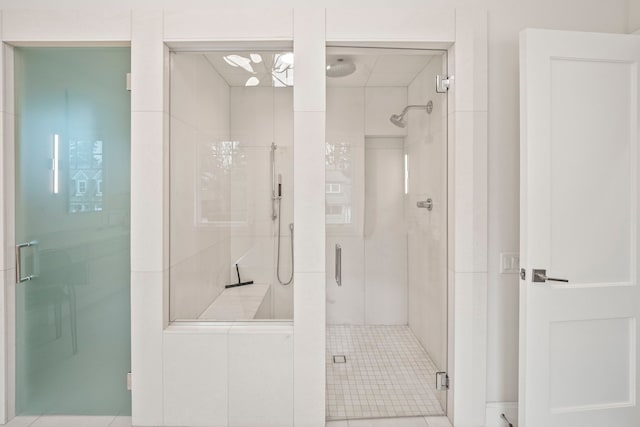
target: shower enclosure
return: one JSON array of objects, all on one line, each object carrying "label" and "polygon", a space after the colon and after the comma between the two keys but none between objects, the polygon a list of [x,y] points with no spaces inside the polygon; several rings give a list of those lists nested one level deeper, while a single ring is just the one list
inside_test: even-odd
[{"label": "shower enclosure", "polygon": [[130,289],[130,120],[131,104],[125,81],[130,68],[130,49],[121,47],[16,47],[13,52],[15,83],[15,254],[16,269],[15,285],[7,283],[7,296],[15,298],[15,358],[7,359],[8,366],[15,360],[15,414],[20,415],[64,414],[111,415],[131,414],[131,396],[124,386],[127,373],[131,371]]},{"label": "shower enclosure", "polygon": [[[446,413],[446,391],[436,385],[436,373],[446,371],[447,347],[447,142],[447,97],[435,91],[436,75],[446,73],[446,56],[440,51],[398,49],[327,47],[326,193],[327,379],[327,419],[339,419],[442,415]],[[335,66],[340,72],[329,72]]]},{"label": "shower enclosure", "polygon": [[242,321],[278,319],[291,319],[293,315],[293,81],[293,54],[286,50],[255,49],[237,51],[171,52],[170,105],[170,321]]}]

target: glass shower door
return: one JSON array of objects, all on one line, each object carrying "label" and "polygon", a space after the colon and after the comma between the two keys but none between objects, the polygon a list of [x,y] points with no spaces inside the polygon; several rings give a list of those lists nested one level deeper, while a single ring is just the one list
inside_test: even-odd
[{"label": "glass shower door", "polygon": [[126,374],[130,369],[130,97],[125,84],[130,67],[130,50],[126,48],[15,48],[16,136],[16,194],[15,217],[16,259],[16,415],[61,414],[108,415],[131,414],[130,394],[126,389]]}]

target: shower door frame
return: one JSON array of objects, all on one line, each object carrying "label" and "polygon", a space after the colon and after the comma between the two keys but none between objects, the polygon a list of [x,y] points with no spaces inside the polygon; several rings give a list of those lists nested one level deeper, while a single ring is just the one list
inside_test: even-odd
[{"label": "shower door frame", "polygon": [[[455,77],[449,98],[448,145],[449,254],[448,367],[452,382],[446,410],[458,426],[484,425],[486,405],[487,307],[487,13],[483,8],[319,8],[244,10],[211,6],[203,10],[133,9],[116,5],[112,7],[74,9],[36,8],[2,10],[0,89],[3,134],[2,193],[0,261],[3,273],[5,303],[0,306],[0,364],[0,400],[0,422],[13,417],[14,369],[14,307],[12,302],[14,226],[13,179],[13,130],[11,45],[20,43],[52,46],[131,45],[132,93],[131,225],[132,315],[133,424],[163,425],[163,343],[168,331],[167,266],[167,224],[165,160],[167,91],[165,83],[168,67],[168,38],[182,38],[196,42],[269,40],[282,39],[283,34],[293,33],[294,50],[299,67],[296,79],[295,142],[308,135],[324,147],[324,68],[326,43],[396,44],[414,47],[448,50],[449,74]],[[294,418],[301,425],[324,425],[324,345],[325,323],[324,255],[320,255],[322,268],[309,259],[309,254],[324,254],[324,209],[319,216],[304,205],[305,199],[294,196],[294,214],[302,232],[311,224],[309,239],[296,246],[296,291],[294,297]],[[323,177],[324,153],[321,149],[305,157],[299,149],[295,158],[296,193],[304,191],[297,178]],[[311,195],[324,198],[323,178]],[[239,13],[249,14],[248,22],[237,20]],[[230,23],[216,27],[210,20]],[[313,128],[300,129],[311,122]],[[175,330],[171,334],[188,333]]]}]

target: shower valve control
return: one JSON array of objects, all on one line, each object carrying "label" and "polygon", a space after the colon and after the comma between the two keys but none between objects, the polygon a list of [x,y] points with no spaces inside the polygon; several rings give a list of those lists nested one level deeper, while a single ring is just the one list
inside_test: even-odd
[{"label": "shower valve control", "polygon": [[423,201],[418,201],[416,204],[417,208],[424,208],[430,211],[432,211],[433,207],[433,200],[430,198],[427,199]]}]

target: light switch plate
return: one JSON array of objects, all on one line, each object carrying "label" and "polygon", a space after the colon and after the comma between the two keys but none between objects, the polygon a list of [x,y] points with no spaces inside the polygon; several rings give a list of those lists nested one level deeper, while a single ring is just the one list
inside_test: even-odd
[{"label": "light switch plate", "polygon": [[519,274],[519,253],[515,252],[504,252],[500,254],[500,274]]}]

